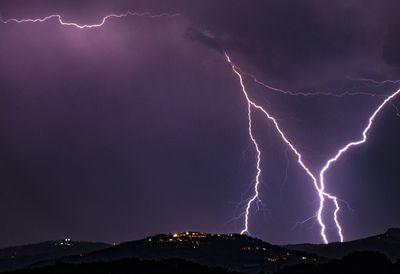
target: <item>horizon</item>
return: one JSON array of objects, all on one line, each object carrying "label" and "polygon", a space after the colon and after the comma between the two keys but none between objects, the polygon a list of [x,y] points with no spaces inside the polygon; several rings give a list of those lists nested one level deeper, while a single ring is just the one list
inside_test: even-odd
[{"label": "horizon", "polygon": [[[270,244],[274,246],[279,246],[284,247],[288,246],[305,245],[327,245],[323,243],[310,243],[306,242],[292,243],[286,243],[278,244],[265,241],[262,239],[250,235],[231,232],[232,233],[213,233],[198,231],[180,231],[182,232],[177,232],[159,233],[150,235],[140,238],[127,240],[120,242],[91,241],[89,241],[82,239],[63,238],[61,239],[49,239],[44,241],[28,243],[19,244],[19,245],[0,247],[0,249],[4,249],[34,245],[46,243],[61,242],[81,243],[106,244],[111,247],[126,243],[131,243],[148,239],[153,237],[162,236],[168,236],[177,237],[176,235],[185,235],[196,233],[219,237],[222,236],[230,236],[228,237],[237,236],[246,237],[260,240],[265,243]],[[392,230],[400,231],[400,227],[392,227],[383,232],[378,234],[370,235],[360,238],[348,241],[342,242],[344,244],[350,242],[357,241],[369,238],[386,234]],[[328,245],[332,245],[341,244],[341,241],[328,243]]]}]

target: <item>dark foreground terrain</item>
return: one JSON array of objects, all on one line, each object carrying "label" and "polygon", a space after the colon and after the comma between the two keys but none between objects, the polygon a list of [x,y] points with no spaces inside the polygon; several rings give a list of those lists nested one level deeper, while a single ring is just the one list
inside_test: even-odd
[{"label": "dark foreground terrain", "polygon": [[[36,269],[15,271],[9,273],[16,274],[84,274],[88,273],[105,274],[124,274],[128,273],[159,274],[223,274],[227,273],[236,274],[240,274],[240,272],[234,272],[227,269],[209,267],[193,263],[178,259],[166,259],[159,261],[144,261],[137,259],[125,259],[106,263],[102,262],[75,265],[62,263],[56,263],[55,265]],[[309,263],[286,267],[274,273],[279,274],[298,274],[302,273],[313,274],[333,274],[342,273],[355,274],[357,273],[396,274],[400,273],[400,262],[392,263],[387,257],[379,253],[367,251],[368,252],[358,252],[348,255],[341,260],[335,260],[328,263],[318,265]],[[259,273],[268,273],[261,270]]]},{"label": "dark foreground terrain", "polygon": [[312,264],[300,264],[287,267],[275,273],[280,274],[298,274],[302,273],[313,274],[337,274],[341,273],[352,274],[370,274],[396,274],[400,273],[400,261],[393,263],[384,255],[376,252],[368,251],[358,252],[350,254],[339,260],[334,260],[328,263],[318,265]]},{"label": "dark foreground terrain", "polygon": [[113,261],[105,263],[103,262],[74,265],[73,264],[57,263],[53,266],[28,270],[23,270],[12,272],[14,274],[85,274],[89,273],[104,274],[123,274],[127,273],[160,274],[175,274],[179,273],[202,274],[223,274],[228,273],[235,274],[240,272],[231,272],[225,269],[219,268],[213,268],[178,259],[172,259],[157,261],[142,261],[138,259],[122,259],[124,260]]}]

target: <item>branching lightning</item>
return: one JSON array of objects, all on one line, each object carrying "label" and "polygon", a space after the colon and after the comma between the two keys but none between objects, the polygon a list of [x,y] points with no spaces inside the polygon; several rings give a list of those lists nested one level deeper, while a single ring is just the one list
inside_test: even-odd
[{"label": "branching lightning", "polygon": [[[366,142],[368,133],[372,127],[374,119],[383,108],[395,97],[400,94],[400,89],[386,98],[373,113],[370,117],[368,125],[363,131],[361,140],[351,142],[340,149],[334,157],[328,160],[319,174],[319,181],[303,161],[301,153],[296,148],[294,144],[287,138],[285,133],[281,129],[276,119],[261,106],[256,104],[250,97],[245,86],[242,74],[244,74],[232,61],[229,55],[225,52],[225,57],[232,69],[239,79],[240,85],[248,106],[249,134],[257,152],[257,161],[256,165],[257,169],[256,182],[254,186],[254,194],[247,204],[245,215],[245,221],[244,228],[240,233],[249,233],[249,213],[253,202],[259,198],[259,193],[258,188],[260,183],[259,178],[261,173],[260,162],[261,152],[252,131],[252,114],[251,109],[253,108],[258,110],[265,114],[267,118],[271,121],[281,138],[288,146],[297,157],[297,161],[300,166],[311,179],[320,199],[319,208],[316,216],[321,229],[320,232],[322,238],[325,243],[328,243],[326,232],[326,226],[322,217],[326,198],[330,200],[334,203],[335,209],[333,215],[333,219],[341,242],[345,241],[338,216],[340,209],[339,201],[337,197],[329,193],[325,192],[325,180],[324,176],[332,164],[338,160],[346,152],[352,147],[360,145]],[[324,93],[295,93],[275,88],[258,81],[255,77],[250,74],[246,73],[246,75],[250,76],[255,82],[275,91],[287,94],[294,95],[310,96],[315,95],[341,96],[350,95],[369,95],[376,96],[378,95],[367,93],[350,93],[348,92],[340,94]]]},{"label": "branching lightning", "polygon": [[288,139],[284,133],[281,129],[276,119],[272,116],[262,107],[253,102],[250,98],[247,91],[245,86],[243,77],[239,70],[236,66],[231,60],[230,56],[225,52],[225,56],[233,71],[239,79],[242,90],[243,93],[247,102],[248,107],[249,135],[252,140],[257,151],[258,158],[257,163],[257,173],[255,187],[254,192],[254,196],[248,201],[246,209],[244,229],[241,232],[242,234],[249,233],[249,224],[248,222],[250,209],[254,201],[259,198],[259,193],[258,188],[260,183],[259,178],[261,173],[260,162],[261,162],[260,158],[261,154],[258,144],[253,135],[252,126],[252,113],[251,111],[252,107],[259,110],[266,115],[266,116],[273,124],[276,129],[283,140],[289,147],[294,153],[297,157],[297,160],[299,164],[311,178],[319,194],[321,208],[318,213],[318,220],[321,227],[322,227],[321,234],[323,238],[326,243],[328,242],[327,238],[325,234],[325,225],[321,218],[324,198],[325,196],[333,200],[335,197],[321,191],[316,178],[313,174],[304,163],[302,159],[302,156],[294,146]]},{"label": "branching lightning", "polygon": [[81,29],[86,29],[102,27],[109,19],[114,18],[122,18],[130,16],[143,17],[153,18],[168,17],[176,17],[181,15],[177,13],[171,14],[168,13],[152,14],[148,12],[136,12],[129,11],[119,14],[110,14],[103,17],[100,23],[94,24],[87,24],[81,25],[77,23],[73,22],[67,22],[63,20],[61,15],[57,14],[47,16],[42,18],[30,19],[10,19],[4,20],[0,18],[0,22],[5,24],[14,23],[42,23],[53,19],[57,20],[60,25],[67,26],[75,27]]}]

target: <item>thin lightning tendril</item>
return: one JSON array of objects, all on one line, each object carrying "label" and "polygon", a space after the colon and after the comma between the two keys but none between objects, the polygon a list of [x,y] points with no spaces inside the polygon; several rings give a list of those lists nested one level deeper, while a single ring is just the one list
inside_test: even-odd
[{"label": "thin lightning tendril", "polygon": [[[310,92],[312,91],[306,92],[296,92],[275,87],[262,81],[258,80],[255,75],[244,71],[239,67],[237,65],[236,67],[240,73],[249,77],[257,84],[269,90],[287,95],[294,96],[312,97],[313,96],[324,96],[340,98],[347,96],[359,96],[382,97],[387,97],[391,94],[379,94],[368,92],[353,92],[345,91],[336,93],[332,92],[324,92],[318,91]],[[379,87],[385,85],[391,85],[400,83],[400,80],[385,80],[379,81],[371,79],[365,78],[347,78],[353,81],[357,81],[371,83],[376,87]],[[396,112],[396,116],[400,118],[400,109],[392,102],[390,102],[391,106],[393,107]]]},{"label": "thin lightning tendril", "polygon": [[363,78],[351,78],[349,77],[350,81],[351,80],[357,81],[364,82],[374,85],[376,87],[382,86],[388,84],[396,84],[400,83],[400,80],[386,80],[378,81],[373,79]]},{"label": "thin lightning tendril", "polygon": [[[275,87],[260,80],[254,75],[250,73],[243,71],[240,67],[236,66],[237,69],[240,73],[249,77],[257,84],[267,89],[287,95],[308,97],[311,96],[327,96],[341,98],[347,96],[360,96],[383,97],[388,97],[384,94],[379,94],[367,92],[351,92],[345,91],[337,93],[331,92],[312,91],[302,92],[296,92]],[[379,82],[369,79],[357,79],[357,81],[373,81],[377,83],[389,83],[394,84],[400,82],[400,81],[395,81],[387,80],[387,82],[381,81],[383,82]]]}]

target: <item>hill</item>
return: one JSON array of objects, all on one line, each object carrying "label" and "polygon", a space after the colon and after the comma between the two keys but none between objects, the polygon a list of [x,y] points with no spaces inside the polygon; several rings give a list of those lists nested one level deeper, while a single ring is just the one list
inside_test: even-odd
[{"label": "hill", "polygon": [[[231,270],[256,273],[260,271],[274,271],[279,269],[283,266],[309,262],[325,261],[317,256],[313,256],[301,251],[292,251],[282,247],[269,244],[258,239],[243,235],[233,234],[211,234],[196,232],[187,232],[176,234],[163,234],[150,237],[138,241],[128,242],[102,250],[84,255],[71,257],[62,259],[62,262],[75,264],[84,263],[89,263],[101,261],[106,262],[128,258],[137,258],[147,260],[156,260],[178,258],[193,262],[215,267],[223,267]],[[53,261],[42,265],[54,263]]]},{"label": "hill", "polygon": [[320,244],[310,244],[288,245],[284,247],[294,250],[307,252],[319,255],[325,257],[333,259],[342,258],[342,257],[355,251],[375,251],[384,254],[388,257],[393,261],[400,258],[400,228],[393,228],[382,234],[366,238],[342,243]]},{"label": "hill", "polygon": [[26,267],[41,261],[59,259],[66,256],[85,254],[109,247],[110,245],[103,243],[80,242],[76,242],[65,239],[67,240],[51,241],[35,244],[0,249],[0,272],[8,271]]}]

